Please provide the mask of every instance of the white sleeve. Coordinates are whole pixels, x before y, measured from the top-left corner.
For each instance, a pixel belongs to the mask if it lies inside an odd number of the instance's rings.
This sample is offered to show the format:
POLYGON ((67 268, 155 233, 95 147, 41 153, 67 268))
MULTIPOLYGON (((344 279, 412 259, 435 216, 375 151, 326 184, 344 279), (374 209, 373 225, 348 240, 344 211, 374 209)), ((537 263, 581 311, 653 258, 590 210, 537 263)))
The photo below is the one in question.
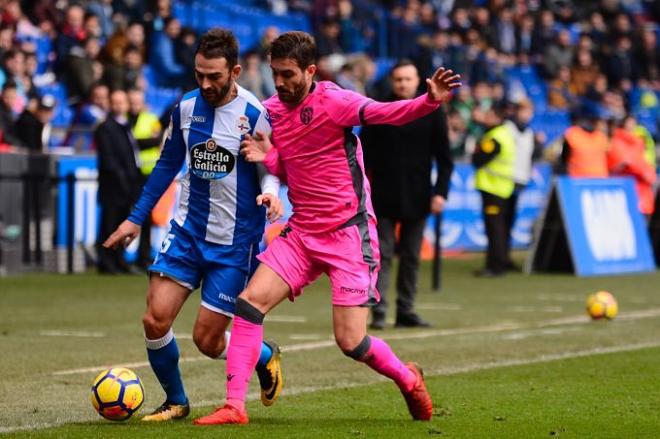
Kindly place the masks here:
POLYGON ((253 132, 255 136, 258 130, 266 135, 270 135, 272 131, 269 114, 266 109, 263 109, 255 125, 255 128, 253 132))
MULTIPOLYGON (((280 179, 269 173, 266 168, 262 163, 257 163, 257 170, 262 193, 268 193, 279 197, 280 179)), ((271 134, 272 130, 268 113, 265 108, 261 113, 256 123, 254 131, 255 136, 257 131, 269 136, 271 134)))
POLYGON ((257 171, 261 188, 262 194, 268 193, 277 196, 279 196, 280 181, 279 178, 269 173, 265 167, 262 163, 256 163, 257 171))

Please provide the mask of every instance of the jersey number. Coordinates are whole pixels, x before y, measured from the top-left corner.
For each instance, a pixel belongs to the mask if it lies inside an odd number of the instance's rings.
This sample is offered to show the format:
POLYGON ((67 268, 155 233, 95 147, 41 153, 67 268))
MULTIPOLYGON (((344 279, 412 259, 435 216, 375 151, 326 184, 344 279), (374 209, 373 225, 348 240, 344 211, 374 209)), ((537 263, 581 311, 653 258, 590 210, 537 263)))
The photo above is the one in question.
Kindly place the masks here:
POLYGON ((166 237, 163 241, 161 248, 160 253, 166 253, 170 246, 175 236, 175 235, 171 233, 166 236, 166 237))

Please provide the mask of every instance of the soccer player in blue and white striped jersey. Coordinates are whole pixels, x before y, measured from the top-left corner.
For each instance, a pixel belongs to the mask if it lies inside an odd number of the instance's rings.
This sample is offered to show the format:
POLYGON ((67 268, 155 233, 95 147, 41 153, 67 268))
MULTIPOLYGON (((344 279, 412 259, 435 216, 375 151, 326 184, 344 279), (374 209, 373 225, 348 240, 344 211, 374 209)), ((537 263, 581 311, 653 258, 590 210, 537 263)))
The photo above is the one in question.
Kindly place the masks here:
MULTIPOLYGON (((149 361, 166 394, 166 401, 143 420, 158 421, 183 418, 189 414, 189 405, 178 367, 179 353, 172 329, 173 322, 190 293, 202 284, 201 304, 192 337, 202 353, 213 358, 225 358, 230 335, 226 330, 234 314, 236 297, 244 288, 258 263, 256 258, 266 219, 275 220, 282 214, 282 204, 278 198, 279 180, 266 172, 265 168, 246 161, 239 153, 241 141, 246 134, 252 135, 258 131, 268 135, 271 129, 267 112, 255 96, 235 83, 242 69, 238 62, 238 44, 231 32, 215 28, 202 35, 195 57, 195 74, 199 87, 185 95, 174 109, 160 158, 131 214, 103 245, 107 247, 125 246, 138 236, 141 225, 185 163, 185 173, 182 179, 180 201, 169 231, 153 264, 149 268, 150 276, 146 311, 143 320, 149 361)), ((278 396, 282 386, 279 347, 271 341, 263 344, 256 369, 260 378, 263 405, 271 405, 278 396)))

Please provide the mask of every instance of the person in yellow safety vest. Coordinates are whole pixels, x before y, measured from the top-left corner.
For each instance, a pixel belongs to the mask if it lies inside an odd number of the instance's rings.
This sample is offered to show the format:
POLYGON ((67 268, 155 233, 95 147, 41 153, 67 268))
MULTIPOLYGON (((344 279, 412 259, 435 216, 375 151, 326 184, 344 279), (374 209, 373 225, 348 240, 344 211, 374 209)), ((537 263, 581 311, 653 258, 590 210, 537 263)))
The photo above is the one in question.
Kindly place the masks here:
POLYGON ((607 135, 597 128, 597 123, 601 120, 595 110, 584 109, 579 113, 575 114, 575 124, 567 129, 564 134, 564 141, 560 158, 557 169, 558 174, 567 174, 571 177, 580 178, 604 178, 609 176, 607 157, 609 142, 607 135))
POLYGON ((488 241, 485 268, 474 274, 480 277, 495 277, 504 275, 509 258, 507 247, 509 230, 507 222, 507 211, 509 203, 509 198, 513 195, 515 187, 514 172, 516 152, 516 147, 514 137, 509 128, 503 124, 504 116, 504 108, 500 106, 495 106, 486 112, 484 120, 487 130, 480 140, 472 156, 472 163, 476 169, 475 176, 475 185, 482 197, 482 212, 488 241))
MULTIPOLYGON (((162 135, 162 128, 158 117, 154 114, 149 112, 145 104, 145 99, 144 90, 137 88, 133 88, 128 91, 128 95, 130 108, 129 115, 129 121, 133 135, 138 143, 139 149, 140 168, 143 178, 143 184, 147 180, 160 156, 160 147, 162 135)), ((137 265, 145 269, 150 265, 152 260, 151 249, 151 230, 152 220, 148 218, 142 228, 140 237, 138 255, 137 265)))
POLYGON ((645 149, 644 150, 644 156, 646 161, 652 166, 654 170, 657 168, 656 163, 656 145, 653 137, 646 127, 637 123, 633 130, 633 132, 635 135, 643 140, 645 149))

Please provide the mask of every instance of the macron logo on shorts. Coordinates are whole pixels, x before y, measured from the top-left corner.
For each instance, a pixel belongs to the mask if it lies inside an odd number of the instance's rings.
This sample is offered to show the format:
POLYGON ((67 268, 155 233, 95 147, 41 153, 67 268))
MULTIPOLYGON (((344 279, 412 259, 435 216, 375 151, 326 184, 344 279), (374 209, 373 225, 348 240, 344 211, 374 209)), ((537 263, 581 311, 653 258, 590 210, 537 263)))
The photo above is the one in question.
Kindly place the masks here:
POLYGON ((362 289, 352 288, 342 286, 341 288, 340 286, 340 291, 345 294, 356 295, 364 295, 368 294, 366 289, 362 289))
POLYGON ((218 297, 222 300, 228 302, 233 303, 237 302, 235 298, 223 293, 219 293, 218 297))

